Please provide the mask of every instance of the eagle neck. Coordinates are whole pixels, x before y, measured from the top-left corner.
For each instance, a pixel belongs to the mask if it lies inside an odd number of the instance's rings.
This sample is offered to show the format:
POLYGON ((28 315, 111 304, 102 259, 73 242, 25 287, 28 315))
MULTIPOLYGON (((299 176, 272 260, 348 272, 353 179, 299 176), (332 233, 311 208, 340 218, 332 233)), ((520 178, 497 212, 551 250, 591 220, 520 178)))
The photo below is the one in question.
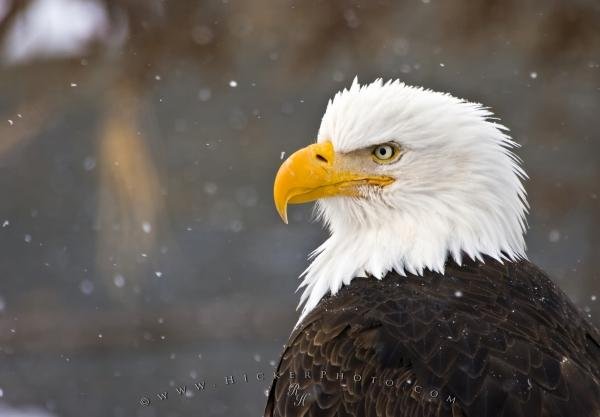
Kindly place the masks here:
POLYGON ((403 276, 407 274, 421 275, 427 270, 443 274, 447 260, 451 259, 460 266, 465 258, 483 262, 486 256, 498 261, 526 259, 524 239, 518 222, 514 224, 515 233, 503 233, 506 219, 498 218, 495 225, 488 215, 488 222, 477 228, 477 222, 460 224, 447 218, 438 218, 432 213, 425 213, 426 221, 419 217, 415 218, 399 215, 379 228, 371 223, 359 226, 336 224, 330 226, 331 236, 311 254, 312 262, 302 275, 302 283, 299 287, 304 288, 300 303, 302 312, 299 322, 315 307, 324 296, 330 293, 334 295, 345 285, 349 284, 355 277, 369 277, 369 279, 382 279, 392 270, 403 276))

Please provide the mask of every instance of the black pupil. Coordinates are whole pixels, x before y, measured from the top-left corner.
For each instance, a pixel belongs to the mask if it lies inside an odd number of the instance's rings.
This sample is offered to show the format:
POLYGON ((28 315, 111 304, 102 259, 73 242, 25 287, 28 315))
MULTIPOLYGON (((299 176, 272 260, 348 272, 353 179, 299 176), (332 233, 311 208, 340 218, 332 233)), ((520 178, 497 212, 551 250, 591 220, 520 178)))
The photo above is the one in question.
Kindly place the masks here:
POLYGON ((388 147, 380 147, 378 152, 381 157, 385 157, 388 156, 389 152, 389 151, 388 147))

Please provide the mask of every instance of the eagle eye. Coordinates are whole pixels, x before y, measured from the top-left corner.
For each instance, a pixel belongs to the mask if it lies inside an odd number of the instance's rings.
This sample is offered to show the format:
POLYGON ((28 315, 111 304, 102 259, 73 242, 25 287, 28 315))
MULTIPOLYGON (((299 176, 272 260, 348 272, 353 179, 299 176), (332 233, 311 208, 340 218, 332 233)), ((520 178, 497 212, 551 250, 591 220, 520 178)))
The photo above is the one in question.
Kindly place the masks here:
POLYGON ((391 143, 386 143, 373 147, 372 153, 373 159, 376 163, 383 164, 388 164, 393 162, 397 160, 400 155, 400 149, 397 144, 391 143))

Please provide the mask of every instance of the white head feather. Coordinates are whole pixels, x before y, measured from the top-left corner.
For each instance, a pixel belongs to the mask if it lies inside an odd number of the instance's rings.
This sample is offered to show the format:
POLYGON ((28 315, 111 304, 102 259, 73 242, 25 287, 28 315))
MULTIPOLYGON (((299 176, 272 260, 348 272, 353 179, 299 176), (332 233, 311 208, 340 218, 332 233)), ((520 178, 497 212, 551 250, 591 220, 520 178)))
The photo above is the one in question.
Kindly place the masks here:
POLYGON ((318 133, 318 142, 330 140, 336 152, 344 153, 382 143, 393 141, 401 145, 404 154, 398 162, 377 167, 378 172, 396 178, 395 182, 380 190, 366 189, 364 198, 342 197, 325 198, 317 202, 318 213, 330 231, 330 237, 310 255, 314 259, 303 275, 301 303, 305 304, 300 320, 329 292, 334 294, 355 277, 370 275, 381 280, 390 270, 420 274, 426 269, 443 273, 446 260, 451 257, 461 265, 463 253, 476 260, 486 255, 499 260, 516 260, 525 257, 525 215, 528 208, 525 191, 521 182, 527 176, 519 164, 520 160, 509 150, 517 146, 506 133, 505 127, 491 120, 492 113, 481 105, 468 102, 449 95, 406 85, 398 81, 383 83, 381 79, 361 87, 355 79, 351 87, 340 92, 329 102, 318 133))

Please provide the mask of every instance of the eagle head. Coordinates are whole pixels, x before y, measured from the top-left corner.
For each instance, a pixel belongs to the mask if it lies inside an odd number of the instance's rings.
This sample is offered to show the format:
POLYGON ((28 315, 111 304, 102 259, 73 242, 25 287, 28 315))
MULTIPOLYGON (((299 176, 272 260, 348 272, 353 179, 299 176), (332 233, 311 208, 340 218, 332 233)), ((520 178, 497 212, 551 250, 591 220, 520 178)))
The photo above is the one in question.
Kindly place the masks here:
POLYGON ((329 102, 321 123, 316 142, 292 154, 282 165, 275 179, 274 190, 275 206, 282 218, 287 223, 287 205, 316 201, 317 213, 329 230, 330 236, 312 255, 313 261, 304 273, 301 287, 305 287, 301 302, 305 302, 303 316, 328 292, 335 293, 356 276, 370 276, 381 279, 389 272, 420 274, 426 269, 443 273, 446 260, 450 257, 460 264, 464 255, 479 260, 484 254, 500 260, 514 260, 525 257, 524 233, 527 204, 522 181, 526 176, 511 149, 517 146, 487 108, 446 94, 407 85, 396 80, 384 83, 381 79, 362 87, 355 78, 350 88, 339 92, 329 102))

